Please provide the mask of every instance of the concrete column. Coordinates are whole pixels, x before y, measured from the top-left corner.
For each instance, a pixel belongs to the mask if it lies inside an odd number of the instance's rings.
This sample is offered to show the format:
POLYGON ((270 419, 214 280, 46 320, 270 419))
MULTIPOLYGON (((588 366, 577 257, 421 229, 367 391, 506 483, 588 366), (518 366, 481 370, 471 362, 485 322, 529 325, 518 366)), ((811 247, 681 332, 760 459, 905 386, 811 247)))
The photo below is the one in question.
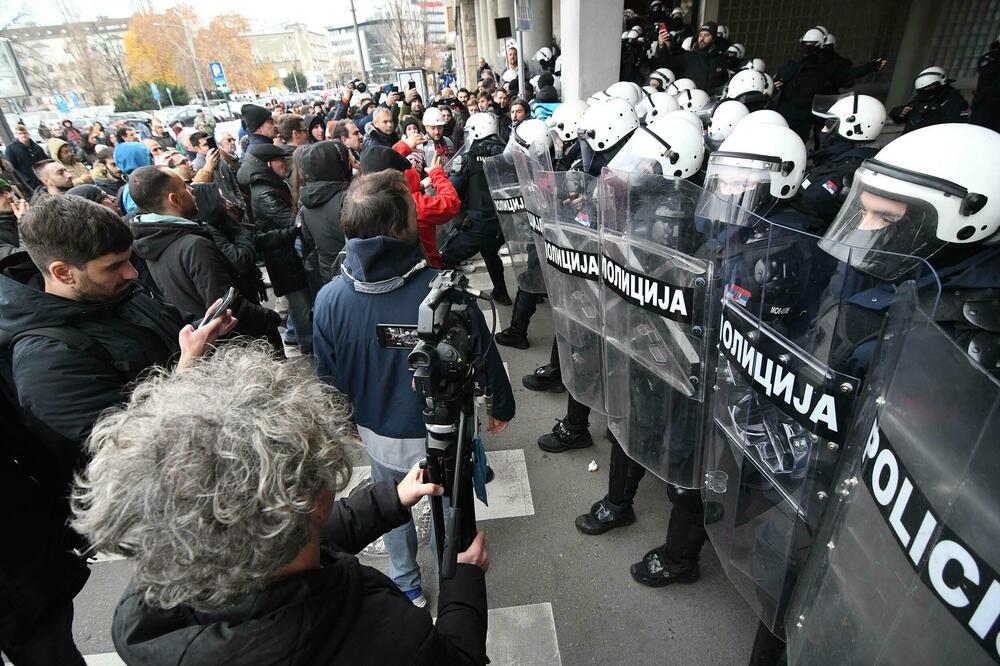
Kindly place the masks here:
POLYGON ((562 96, 564 101, 586 98, 598 90, 602 90, 618 80, 620 63, 621 20, 624 9, 624 0, 561 0, 560 40, 562 48, 562 96))
POLYGON ((496 0, 497 4, 497 18, 509 17, 513 24, 514 14, 514 0, 496 0))
POLYGON ((501 50, 498 40, 495 27, 495 20, 497 17, 497 7, 496 0, 485 0, 486 14, 487 43, 485 45, 486 49, 482 55, 498 74, 502 72, 502 68, 504 63, 503 59, 498 59, 498 54, 501 50))
POLYGON ((461 26, 462 32, 464 61, 460 65, 465 71, 465 87, 471 89, 475 87, 479 53, 478 48, 479 31, 477 21, 475 0, 459 0, 461 11, 461 26))
POLYGON ((886 107, 891 108, 907 101, 913 96, 913 80, 920 71, 932 63, 926 62, 941 13, 942 5, 931 0, 912 0, 899 50, 895 62, 887 100, 886 107))
POLYGON ((486 52, 486 43, 488 38, 488 34, 486 26, 486 0, 475 0, 475 7, 474 12, 476 24, 476 48, 477 64, 479 57, 485 57, 486 52))
POLYGON ((551 10, 550 14, 552 22, 552 34, 557 41, 561 40, 560 34, 561 26, 561 0, 551 0, 551 10))
MULTIPOLYGON (((524 33, 523 39, 524 57, 529 60, 543 46, 551 46, 553 33, 553 11, 552 0, 535 0, 532 4, 532 30, 524 33)), ((537 63, 533 71, 537 69, 537 63)))

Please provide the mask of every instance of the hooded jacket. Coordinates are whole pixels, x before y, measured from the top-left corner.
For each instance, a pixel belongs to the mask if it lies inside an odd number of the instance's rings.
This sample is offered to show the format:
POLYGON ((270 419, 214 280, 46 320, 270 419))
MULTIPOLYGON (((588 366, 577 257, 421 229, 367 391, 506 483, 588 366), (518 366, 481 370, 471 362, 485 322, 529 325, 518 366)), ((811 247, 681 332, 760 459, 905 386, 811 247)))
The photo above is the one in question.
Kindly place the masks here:
POLYGON ((316 141, 312 134, 312 130, 315 125, 319 125, 325 127, 324 116, 317 114, 306 114, 304 117, 304 124, 309 138, 308 139, 309 143, 315 143, 316 141))
MULTIPOLYGON (((426 431, 422 416, 422 403, 412 388, 406 350, 384 349, 377 343, 376 328, 378 324, 413 325, 417 323, 419 306, 428 293, 428 285, 439 272, 427 266, 420 247, 412 243, 383 236, 348 240, 340 277, 325 285, 317 297, 314 309, 314 349, 318 377, 345 393, 352 402, 359 433, 372 459, 392 469, 405 472, 424 456, 426 431)), ((491 344, 491 335, 481 312, 473 303, 471 348, 486 356, 486 379, 493 394, 493 414, 498 419, 506 421, 514 417, 514 397, 496 345, 491 344)))
POLYGON ((130 225, 135 236, 133 247, 136 255, 145 261, 156 285, 167 300, 193 316, 200 316, 232 286, 239 292, 230 306, 238 321, 237 332, 245 335, 276 340, 280 316, 273 311, 256 304, 253 297, 242 293, 239 272, 225 257, 203 225, 178 217, 148 213, 135 216, 130 225))
POLYGON ((409 521, 409 511, 401 506, 395 489, 389 484, 379 483, 335 503, 323 533, 320 568, 290 575, 222 610, 202 613, 183 606, 165 611, 146 605, 141 592, 129 585, 115 612, 111 633, 118 653, 127 664, 171 664, 179 666, 220 666, 230 664, 278 664, 292 666, 378 664, 448 665, 465 666, 485 664, 487 617, 485 579, 481 568, 468 564, 458 564, 454 578, 441 581, 437 625, 426 609, 416 608, 384 574, 359 562, 354 554, 382 534, 409 521))
POLYGON ((302 224, 303 262, 310 286, 314 293, 339 273, 341 253, 346 243, 341 222, 341 211, 344 198, 352 176, 347 147, 338 141, 319 143, 299 149, 295 158, 310 179, 299 190, 299 206, 298 217, 302 224))
POLYGON ((301 260, 295 250, 294 243, 300 231, 293 226, 291 216, 291 192, 286 182, 275 174, 267 164, 251 154, 247 153, 236 176, 241 188, 248 188, 251 193, 251 202, 256 228, 255 238, 258 251, 265 263, 276 297, 305 288, 307 283, 301 260))
POLYGON ((78 160, 74 160, 70 162, 63 162, 59 157, 59 152, 63 146, 71 145, 67 142, 58 138, 50 138, 48 141, 48 148, 51 158, 64 166, 71 175, 73 186, 92 183, 94 182, 93 176, 84 164, 78 160))
POLYGON ((47 327, 70 327, 83 332, 104 348, 116 362, 113 367, 89 353, 48 337, 28 336, 14 344, 12 356, 13 377, 20 405, 30 418, 29 427, 48 443, 60 463, 66 484, 81 461, 83 443, 101 412, 123 401, 127 385, 153 365, 168 365, 178 351, 177 334, 188 321, 176 308, 155 299, 136 283, 123 294, 107 302, 89 303, 67 299, 44 292, 43 278, 26 253, 15 253, 0 261, 0 330, 11 337, 32 329, 47 327))

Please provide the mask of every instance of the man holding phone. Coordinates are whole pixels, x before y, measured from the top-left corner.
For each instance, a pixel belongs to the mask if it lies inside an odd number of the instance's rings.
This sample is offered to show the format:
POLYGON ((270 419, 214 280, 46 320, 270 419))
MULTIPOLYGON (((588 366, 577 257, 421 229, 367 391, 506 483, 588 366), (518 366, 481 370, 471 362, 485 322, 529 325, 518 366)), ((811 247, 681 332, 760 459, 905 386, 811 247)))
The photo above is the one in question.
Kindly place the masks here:
POLYGON ((28 204, 15 193, 11 184, 0 178, 0 259, 20 250, 20 245, 17 224, 19 219, 27 209, 28 204))
POLYGON ((237 332, 250 337, 266 339, 277 349, 282 349, 278 328, 281 320, 277 312, 261 305, 256 294, 240 287, 243 282, 238 268, 229 261, 213 239, 211 233, 196 219, 198 208, 192 191, 174 171, 161 166, 138 168, 130 178, 130 189, 134 200, 143 212, 132 220, 132 229, 135 236, 134 248, 136 255, 145 260, 153 280, 168 301, 184 311, 192 314, 202 312, 231 288, 237 290, 231 308, 239 320, 237 332))
MULTIPOLYGON (((135 282, 138 274, 130 262, 133 237, 124 221, 108 208, 78 196, 52 196, 43 198, 23 214, 18 227, 27 253, 18 252, 0 260, 0 298, 5 304, 0 314, 0 328, 13 339, 9 350, 16 401, 10 406, 33 438, 29 463, 46 512, 43 523, 31 526, 55 538, 33 541, 31 559, 37 566, 16 571, 20 585, 5 602, 5 607, 17 608, 15 643, 0 646, 15 663, 83 664, 72 637, 73 599, 88 576, 83 562, 67 552, 74 535, 64 528, 70 487, 74 474, 82 472, 88 456, 83 446, 100 413, 127 400, 133 382, 156 365, 182 371, 206 354, 218 337, 228 333, 238 324, 228 310, 206 327, 195 330, 177 309, 157 299, 135 282)), ((4 423, 14 433, 16 423, 4 423)))

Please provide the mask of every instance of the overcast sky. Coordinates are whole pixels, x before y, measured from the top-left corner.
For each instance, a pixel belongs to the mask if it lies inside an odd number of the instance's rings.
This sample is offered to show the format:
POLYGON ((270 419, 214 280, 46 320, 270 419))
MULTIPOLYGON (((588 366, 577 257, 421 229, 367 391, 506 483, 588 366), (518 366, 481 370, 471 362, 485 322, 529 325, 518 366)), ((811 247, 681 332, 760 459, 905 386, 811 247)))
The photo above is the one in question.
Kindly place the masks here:
MULTIPOLYGON (((240 13, 247 17, 256 29, 267 29, 282 23, 297 22, 305 23, 316 29, 321 29, 327 26, 338 26, 350 23, 349 0, 323 0, 309 9, 307 4, 295 3, 288 5, 272 0, 216 0, 196 2, 192 0, 189 4, 193 5, 205 20, 219 14, 240 13), (284 12, 285 8, 294 10, 293 16, 284 12)), ((82 19, 94 19, 98 14, 112 18, 131 16, 135 10, 135 6, 131 0, 67 0, 82 19)), ((3 0, 4 9, 0 11, 0 20, 6 18, 15 7, 27 7, 29 19, 38 24, 56 24, 64 22, 55 3, 32 0, 3 0)), ((373 5, 382 4, 377 0, 355 0, 359 21, 365 20, 373 5)), ((158 12, 179 3, 172 0, 154 0, 153 5, 158 12)))

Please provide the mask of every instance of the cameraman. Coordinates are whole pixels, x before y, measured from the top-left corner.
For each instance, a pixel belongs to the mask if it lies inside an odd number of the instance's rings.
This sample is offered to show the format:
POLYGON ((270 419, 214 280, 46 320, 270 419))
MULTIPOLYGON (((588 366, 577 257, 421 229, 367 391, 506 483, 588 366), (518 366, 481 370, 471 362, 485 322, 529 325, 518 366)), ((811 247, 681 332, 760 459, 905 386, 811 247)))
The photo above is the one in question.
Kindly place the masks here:
MULTIPOLYGON (((419 240, 416 205, 402 173, 391 168, 355 178, 344 200, 341 219, 347 242, 340 276, 324 286, 317 297, 314 309, 314 352, 319 376, 345 393, 353 405, 358 432, 369 453, 373 480, 399 483, 416 462, 424 458, 426 430, 422 417, 422 403, 412 388, 406 351, 381 349, 376 336, 377 324, 416 325, 419 308, 437 271, 429 267, 419 240)), ((487 357, 486 372, 494 403, 488 431, 502 433, 515 411, 514 398, 503 364, 480 312, 473 307, 475 329, 471 341, 472 350, 487 357)), ((417 606, 425 605, 416 555, 417 539, 412 521, 384 535, 390 558, 389 576, 417 606)), ((460 582, 467 575, 460 572, 450 586, 460 582)))
POLYGON ((485 664, 487 617, 484 574, 490 564, 481 531, 467 551, 459 555, 455 578, 442 582, 437 626, 428 612, 414 607, 381 572, 360 564, 354 554, 391 527, 410 520, 410 508, 424 495, 441 494, 441 487, 422 482, 420 468, 414 468, 397 487, 381 482, 336 503, 332 500, 348 481, 351 431, 346 401, 295 365, 278 361, 259 343, 251 348, 227 347, 179 374, 160 371, 137 386, 127 404, 102 415, 88 443, 93 458, 74 495, 75 527, 88 536, 95 549, 130 557, 135 576, 116 607, 111 630, 116 650, 127 664, 184 664, 190 666, 234 664, 485 664))

